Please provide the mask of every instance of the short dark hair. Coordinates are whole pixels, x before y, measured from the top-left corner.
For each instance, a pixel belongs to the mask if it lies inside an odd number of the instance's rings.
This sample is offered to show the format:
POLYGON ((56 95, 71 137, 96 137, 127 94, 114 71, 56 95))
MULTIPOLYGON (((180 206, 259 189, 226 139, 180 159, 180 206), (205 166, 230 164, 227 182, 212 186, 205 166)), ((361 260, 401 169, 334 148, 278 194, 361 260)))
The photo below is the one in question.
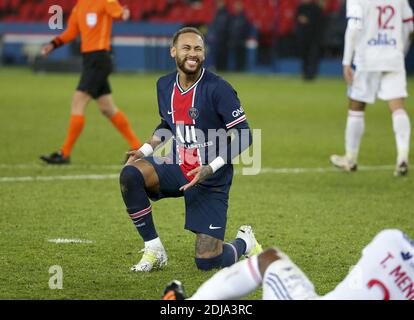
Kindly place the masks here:
POLYGON ((205 39, 203 33, 199 30, 197 28, 191 27, 184 27, 180 29, 173 35, 172 45, 175 46, 179 37, 181 34, 190 33, 194 33, 198 35, 202 38, 204 44, 205 39))

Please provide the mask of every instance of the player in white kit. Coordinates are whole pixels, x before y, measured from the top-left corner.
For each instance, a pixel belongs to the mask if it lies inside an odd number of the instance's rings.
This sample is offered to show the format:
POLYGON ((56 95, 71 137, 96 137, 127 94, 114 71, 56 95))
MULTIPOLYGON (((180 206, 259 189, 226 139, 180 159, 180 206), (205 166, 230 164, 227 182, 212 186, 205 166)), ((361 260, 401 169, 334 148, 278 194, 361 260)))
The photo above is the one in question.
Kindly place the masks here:
POLYGON ((348 85, 349 108, 345 134, 345 146, 346 152, 345 156, 332 155, 330 159, 332 164, 346 171, 356 171, 360 142, 365 128, 364 117, 365 105, 375 103, 376 97, 387 102, 391 113, 397 148, 397 160, 395 175, 404 177, 408 172, 408 161, 410 137, 410 121, 404 106, 404 100, 407 96, 404 58, 409 48, 413 29, 413 13, 407 0, 347 0, 347 16, 348 22, 345 37, 345 43, 343 59, 343 69, 344 77, 348 85))
MULTIPOLYGON (((401 230, 389 229, 380 232, 362 251, 362 256, 349 274, 335 289, 324 296, 320 296, 316 293, 313 285, 304 273, 291 260, 287 255, 275 248, 268 249, 257 255, 241 261, 227 268, 221 270, 203 284, 190 299, 195 300, 225 300, 238 299, 251 293, 261 286, 263 287, 263 300, 305 300, 309 299, 342 300, 414 300, 414 241, 410 239, 401 230)), ((184 298, 182 285, 178 281, 174 281, 166 287, 164 299, 169 300, 184 298)))

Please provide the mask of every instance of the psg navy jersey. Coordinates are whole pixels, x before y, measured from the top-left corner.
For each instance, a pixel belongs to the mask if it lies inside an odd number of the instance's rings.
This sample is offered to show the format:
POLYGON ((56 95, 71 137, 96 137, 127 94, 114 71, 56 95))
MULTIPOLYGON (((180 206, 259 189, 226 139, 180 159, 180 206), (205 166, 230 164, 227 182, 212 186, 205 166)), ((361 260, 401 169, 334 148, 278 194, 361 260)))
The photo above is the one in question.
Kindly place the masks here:
MULTIPOLYGON (((208 164, 218 156, 221 148, 226 148, 229 142, 228 131, 233 128, 249 129, 245 114, 235 91, 228 82, 208 70, 202 69, 202 73, 196 82, 189 88, 185 90, 180 86, 177 72, 161 77, 157 83, 157 93, 160 118, 167 122, 173 136, 172 159, 179 164, 184 176, 190 181, 193 177, 186 176, 188 172, 201 165, 208 164)), ((231 164, 231 159, 227 159, 227 163, 210 177, 201 184, 208 186, 217 186, 231 184, 233 173, 233 168, 231 164)))

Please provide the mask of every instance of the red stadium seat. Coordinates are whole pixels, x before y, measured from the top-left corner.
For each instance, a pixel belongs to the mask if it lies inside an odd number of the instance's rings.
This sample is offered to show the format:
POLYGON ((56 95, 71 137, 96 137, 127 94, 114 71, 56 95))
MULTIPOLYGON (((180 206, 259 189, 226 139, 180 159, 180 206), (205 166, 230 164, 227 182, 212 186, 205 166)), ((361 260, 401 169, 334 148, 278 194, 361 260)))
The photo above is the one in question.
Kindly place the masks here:
POLYGON ((156 2, 155 9, 156 7, 156 12, 161 13, 166 9, 168 4, 168 0, 157 0, 156 2))
POLYGON ((19 9, 19 21, 29 21, 33 20, 33 16, 32 14, 34 6, 31 2, 22 4, 20 8, 19 9))
POLYGON ((22 0, 9 0, 9 7, 14 10, 15 10, 19 9, 20 3, 21 5, 22 0))

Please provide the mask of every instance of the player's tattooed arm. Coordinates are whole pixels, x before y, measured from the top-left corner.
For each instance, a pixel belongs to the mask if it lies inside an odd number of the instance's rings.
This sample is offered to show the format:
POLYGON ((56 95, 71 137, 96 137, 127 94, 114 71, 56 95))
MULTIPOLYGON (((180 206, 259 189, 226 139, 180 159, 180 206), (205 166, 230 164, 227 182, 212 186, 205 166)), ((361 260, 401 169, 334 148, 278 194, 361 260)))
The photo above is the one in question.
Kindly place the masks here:
POLYGON ((204 165, 196 168, 190 171, 187 175, 190 176, 195 175, 191 182, 183 186, 178 190, 182 191, 185 191, 195 185, 202 182, 208 178, 212 173, 213 175, 213 170, 211 166, 209 165, 204 165))
POLYGON ((137 150, 131 150, 126 153, 129 157, 128 162, 138 161, 139 160, 147 156, 150 156, 157 147, 158 145, 162 143, 161 139, 156 136, 154 136, 149 140, 137 150))
POLYGON ((129 157, 128 162, 137 161, 144 157, 152 154, 157 147, 167 141, 171 138, 172 134, 167 122, 163 119, 161 119, 161 123, 157 126, 150 140, 148 140, 142 147, 137 150, 131 150, 126 153, 129 157))

